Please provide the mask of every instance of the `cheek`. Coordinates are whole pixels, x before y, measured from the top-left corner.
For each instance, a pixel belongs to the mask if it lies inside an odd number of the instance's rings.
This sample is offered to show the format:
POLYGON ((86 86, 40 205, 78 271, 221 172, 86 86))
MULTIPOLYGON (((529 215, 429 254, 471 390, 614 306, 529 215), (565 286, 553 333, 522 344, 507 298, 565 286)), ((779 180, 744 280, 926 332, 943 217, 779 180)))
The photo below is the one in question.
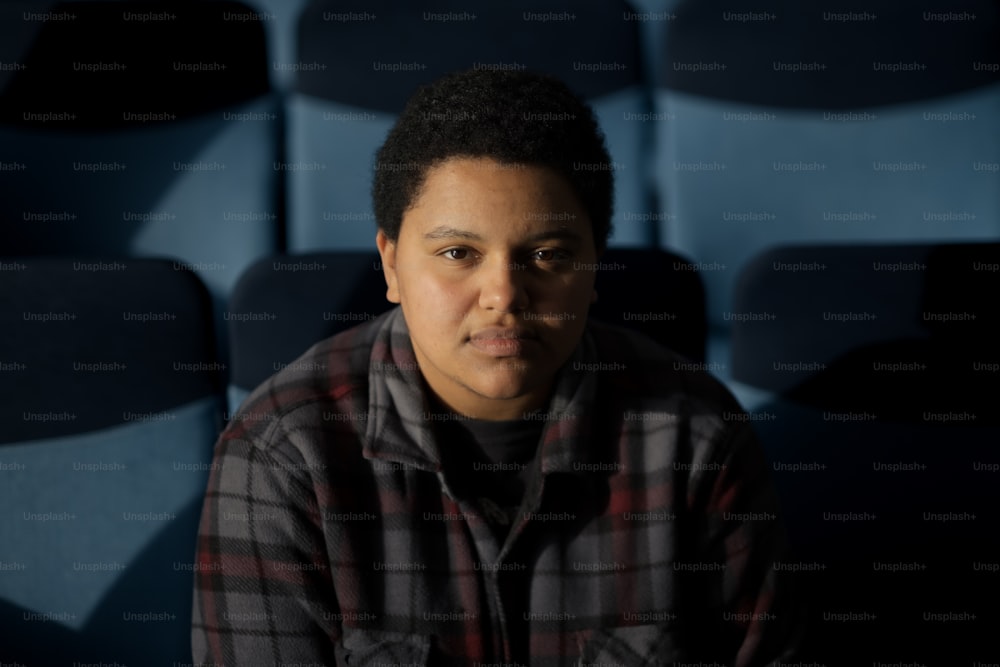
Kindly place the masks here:
POLYGON ((414 318, 420 321, 426 330, 446 330, 454 327, 464 319, 470 304, 473 300, 468 287, 457 281, 449 281, 428 271, 424 271, 405 280, 406 289, 401 291, 404 304, 409 319, 414 318))
POLYGON ((572 347, 579 338, 586 325, 593 289, 593 282, 586 279, 572 280, 547 290, 535 301, 534 310, 539 313, 551 313, 553 317, 546 325, 554 338, 572 347))
POLYGON ((572 277, 561 283, 550 285, 539 291, 539 298, 536 303, 544 304, 554 310, 579 314, 586 312, 589 307, 594 287, 594 281, 586 277, 572 277))

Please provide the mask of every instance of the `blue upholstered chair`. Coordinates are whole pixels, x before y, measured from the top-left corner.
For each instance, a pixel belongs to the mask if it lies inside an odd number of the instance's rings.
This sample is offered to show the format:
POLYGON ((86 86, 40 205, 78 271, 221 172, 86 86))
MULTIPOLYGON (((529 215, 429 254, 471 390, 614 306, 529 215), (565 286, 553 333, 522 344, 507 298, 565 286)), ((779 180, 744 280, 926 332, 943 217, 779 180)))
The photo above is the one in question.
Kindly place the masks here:
POLYGON ((0 659, 7 663, 54 666, 87 663, 171 666, 190 662, 190 612, 196 528, 211 462, 212 446, 222 424, 223 396, 215 351, 210 296, 195 274, 163 259, 61 259, 4 257, 0 262, 0 532, 0 659))

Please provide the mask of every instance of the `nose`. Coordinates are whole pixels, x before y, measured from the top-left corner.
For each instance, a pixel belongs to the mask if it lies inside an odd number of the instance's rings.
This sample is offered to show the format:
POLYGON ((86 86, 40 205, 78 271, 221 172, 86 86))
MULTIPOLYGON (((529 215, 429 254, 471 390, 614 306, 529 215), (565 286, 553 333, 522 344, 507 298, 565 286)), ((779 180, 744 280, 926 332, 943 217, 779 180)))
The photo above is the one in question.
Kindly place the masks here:
POLYGON ((527 280, 527 264, 517 264, 512 257, 496 257, 491 261, 485 262, 480 269, 480 306, 485 309, 503 312, 519 312, 527 309, 529 304, 529 298, 526 284, 527 280))

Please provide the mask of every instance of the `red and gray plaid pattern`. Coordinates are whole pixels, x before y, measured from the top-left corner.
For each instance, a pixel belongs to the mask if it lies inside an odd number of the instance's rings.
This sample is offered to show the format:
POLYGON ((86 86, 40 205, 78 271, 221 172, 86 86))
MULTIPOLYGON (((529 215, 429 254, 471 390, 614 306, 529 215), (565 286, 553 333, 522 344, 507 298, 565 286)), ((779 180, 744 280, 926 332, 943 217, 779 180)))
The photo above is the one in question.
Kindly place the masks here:
POLYGON ((461 472, 446 469, 401 310, 395 311, 320 343, 253 393, 218 441, 200 528, 194 604, 193 646, 196 664, 228 665, 535 665, 768 665, 789 659, 801 616, 775 563, 784 559, 784 536, 763 455, 740 408, 717 381, 627 330, 593 323, 559 376, 535 462, 536 474, 506 542, 500 545, 475 504, 452 493, 446 480, 461 472))

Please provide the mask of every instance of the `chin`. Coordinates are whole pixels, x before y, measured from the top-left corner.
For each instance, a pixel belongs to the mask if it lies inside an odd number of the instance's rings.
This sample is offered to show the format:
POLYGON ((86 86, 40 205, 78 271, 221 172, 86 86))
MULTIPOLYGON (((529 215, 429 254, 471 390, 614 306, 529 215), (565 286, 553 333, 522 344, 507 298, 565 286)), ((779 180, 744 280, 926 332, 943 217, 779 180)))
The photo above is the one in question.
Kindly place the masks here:
POLYGON ((488 398, 500 400, 514 399, 530 392, 537 386, 537 382, 532 382, 529 378, 519 373, 507 374, 494 371, 489 376, 479 375, 474 384, 468 385, 475 393, 488 398))

